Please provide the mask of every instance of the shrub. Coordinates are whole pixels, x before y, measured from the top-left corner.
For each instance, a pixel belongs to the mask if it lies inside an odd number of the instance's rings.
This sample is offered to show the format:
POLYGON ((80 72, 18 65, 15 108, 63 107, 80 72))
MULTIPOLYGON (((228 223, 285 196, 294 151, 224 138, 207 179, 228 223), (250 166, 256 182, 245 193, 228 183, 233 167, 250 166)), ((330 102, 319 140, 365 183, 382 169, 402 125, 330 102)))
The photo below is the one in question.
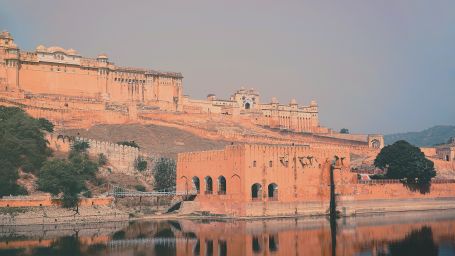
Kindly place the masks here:
POLYGON ((145 171, 147 168, 148 163, 147 162, 143 157, 139 156, 135 161, 135 168, 139 171, 145 171))
POLYGON ((136 190, 141 192, 145 192, 146 190, 145 186, 141 185, 136 185, 135 188, 136 190))
POLYGON ((138 148, 140 148, 138 144, 134 141, 120 141, 118 142, 117 143, 117 144, 122 145, 133 147, 138 148))
POLYGON ((98 164, 99 166, 103 166, 107 164, 107 160, 108 161, 106 156, 102 153, 98 154, 98 164))

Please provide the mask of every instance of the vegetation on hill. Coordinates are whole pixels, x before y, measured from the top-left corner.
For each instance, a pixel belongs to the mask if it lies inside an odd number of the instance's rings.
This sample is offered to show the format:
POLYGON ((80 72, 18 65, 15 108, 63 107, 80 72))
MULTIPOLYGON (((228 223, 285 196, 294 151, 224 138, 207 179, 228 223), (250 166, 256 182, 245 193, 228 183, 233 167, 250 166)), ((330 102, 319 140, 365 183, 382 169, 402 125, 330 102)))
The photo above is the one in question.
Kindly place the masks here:
POLYGON ((68 208, 77 207, 79 199, 79 195, 82 191, 86 190, 85 183, 86 180, 96 181, 96 173, 98 169, 98 164, 90 160, 87 151, 89 144, 83 141, 75 141, 72 146, 68 159, 56 159, 48 161, 44 164, 39 173, 37 182, 38 188, 42 191, 48 192, 54 195, 63 194, 62 200, 63 206, 68 208))
POLYGON ((140 148, 138 144, 134 141, 119 141, 121 142, 117 142, 117 144, 122 145, 133 147, 138 148, 140 148))
POLYGON ((25 189, 16 184, 18 177, 18 169, 20 168, 25 171, 35 173, 40 169, 47 158, 51 153, 44 135, 44 131, 53 132, 53 125, 47 120, 42 118, 38 119, 33 118, 27 115, 21 108, 0 106, 0 185, 0 196, 9 195, 16 195, 26 193, 25 189))
POLYGON ((401 140, 394 143, 383 148, 374 161, 374 165, 386 172, 384 176, 376 176, 376 178, 399 179, 404 179, 407 185, 415 185, 421 188, 430 184, 432 178, 436 176, 436 172, 434 168, 434 163, 426 158, 419 148, 412 145, 405 141, 401 140))
POLYGON ((136 170, 141 171, 141 172, 146 170, 148 165, 147 161, 142 157, 140 155, 135 161, 135 166, 136 170))
POLYGON ((451 137, 455 137, 455 126, 434 126, 434 127, 418 132, 413 132, 392 134, 384 136, 385 142, 386 145, 390 145, 397 141, 401 140, 405 140, 412 144, 420 147, 423 146, 431 146, 439 144, 443 144, 447 142, 451 137))
POLYGON ((176 164, 174 160, 173 159, 165 158, 161 158, 156 161, 153 171, 154 181, 154 189, 157 190, 169 189, 175 187, 176 185, 176 164))

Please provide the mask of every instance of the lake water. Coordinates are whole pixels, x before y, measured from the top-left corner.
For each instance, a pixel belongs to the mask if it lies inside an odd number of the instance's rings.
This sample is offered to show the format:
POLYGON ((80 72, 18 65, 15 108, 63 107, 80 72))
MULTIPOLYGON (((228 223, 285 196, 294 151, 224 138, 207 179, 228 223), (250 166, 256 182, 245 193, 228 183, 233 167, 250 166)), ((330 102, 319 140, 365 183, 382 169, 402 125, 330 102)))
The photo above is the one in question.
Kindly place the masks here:
POLYGON ((138 221, 126 223, 113 223, 78 225, 0 227, 0 255, 132 255, 136 256, 155 255, 177 255, 181 256, 192 255, 287 255, 403 255, 455 255, 455 211, 442 211, 441 212, 389 214, 380 216, 372 216, 345 218, 331 224, 326 218, 294 218, 247 220, 208 220, 138 221))

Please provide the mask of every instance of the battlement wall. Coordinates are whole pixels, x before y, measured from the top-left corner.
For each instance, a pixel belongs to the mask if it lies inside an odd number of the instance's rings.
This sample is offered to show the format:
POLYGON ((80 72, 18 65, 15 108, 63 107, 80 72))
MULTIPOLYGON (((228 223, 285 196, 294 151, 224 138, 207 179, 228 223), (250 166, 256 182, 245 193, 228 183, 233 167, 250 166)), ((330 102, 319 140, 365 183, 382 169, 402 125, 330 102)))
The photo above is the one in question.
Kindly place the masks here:
POLYGON ((135 172, 135 161, 141 154, 138 148, 129 146, 121 145, 114 143, 95 140, 77 137, 71 137, 63 135, 55 134, 50 134, 46 136, 51 149, 62 152, 68 152, 71 150, 71 146, 74 141, 85 141, 89 143, 90 147, 88 150, 89 155, 96 157, 100 154, 103 154, 107 157, 108 163, 114 167, 113 171, 116 171, 124 173, 131 173, 135 172))

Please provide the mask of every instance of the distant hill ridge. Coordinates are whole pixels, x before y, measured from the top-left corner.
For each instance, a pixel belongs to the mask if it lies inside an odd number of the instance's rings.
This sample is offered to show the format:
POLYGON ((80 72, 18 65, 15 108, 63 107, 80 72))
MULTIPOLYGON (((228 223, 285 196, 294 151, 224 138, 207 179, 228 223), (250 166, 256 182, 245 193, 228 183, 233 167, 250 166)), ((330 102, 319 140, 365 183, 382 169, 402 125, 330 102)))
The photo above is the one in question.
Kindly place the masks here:
POLYGON ((435 126, 424 130, 419 132, 413 132, 390 134, 384 136, 385 142, 386 145, 391 144, 399 140, 405 140, 414 145, 419 146, 432 146, 438 144, 443 144, 447 142, 451 137, 455 137, 455 126, 445 125, 438 125, 440 126, 435 126))

